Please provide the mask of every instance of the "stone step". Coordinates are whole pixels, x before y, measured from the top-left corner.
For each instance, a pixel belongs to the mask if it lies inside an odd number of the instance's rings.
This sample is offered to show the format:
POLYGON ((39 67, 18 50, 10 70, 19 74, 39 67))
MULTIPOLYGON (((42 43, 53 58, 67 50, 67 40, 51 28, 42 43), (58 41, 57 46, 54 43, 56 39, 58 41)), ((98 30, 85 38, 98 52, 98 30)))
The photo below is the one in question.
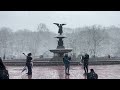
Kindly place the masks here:
MULTIPOLYGON (((59 65, 64 65, 62 61, 34 61, 33 64, 34 62, 34 66, 46 66, 59 65)), ((120 63, 119 59, 118 61, 91 61, 90 60, 89 65, 107 65, 120 64, 120 63)), ((3 61, 5 65, 12 66, 24 66, 25 65, 25 61, 14 61, 10 60, 12 61, 3 61)), ((78 61, 71 61, 70 64, 73 65, 80 65, 80 62, 78 61)))

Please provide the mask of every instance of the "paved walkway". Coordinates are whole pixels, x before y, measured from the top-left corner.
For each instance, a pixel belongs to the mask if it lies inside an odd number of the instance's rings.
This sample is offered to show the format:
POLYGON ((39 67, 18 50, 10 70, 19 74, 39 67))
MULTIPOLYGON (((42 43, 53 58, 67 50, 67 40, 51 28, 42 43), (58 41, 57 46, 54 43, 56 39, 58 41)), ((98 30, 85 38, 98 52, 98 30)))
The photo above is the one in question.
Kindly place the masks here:
MULTIPOLYGON (((70 74, 69 78, 68 76, 65 76, 64 70, 64 66, 35 66, 37 67, 33 67, 33 72, 32 79, 84 79, 85 77, 83 75, 84 72, 82 67, 80 66, 71 66, 70 69, 70 74)), ((89 68, 93 68, 98 75, 99 77, 97 78, 102 79, 120 79, 120 65, 98 65, 94 66, 89 66, 89 68)), ((21 73, 21 72, 23 68, 24 67, 18 66, 19 67, 15 66, 7 66, 8 71, 9 69, 10 79, 28 79, 28 78, 25 73, 27 72, 25 72, 21 73)))

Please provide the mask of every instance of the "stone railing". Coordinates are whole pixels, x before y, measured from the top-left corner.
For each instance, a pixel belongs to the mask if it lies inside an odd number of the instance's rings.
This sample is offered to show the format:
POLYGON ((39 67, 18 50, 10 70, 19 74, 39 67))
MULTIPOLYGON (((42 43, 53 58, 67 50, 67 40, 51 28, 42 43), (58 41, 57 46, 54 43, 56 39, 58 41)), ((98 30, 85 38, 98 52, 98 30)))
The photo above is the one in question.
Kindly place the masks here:
MULTIPOLYGON (((94 59, 90 58, 89 63, 91 65, 107 65, 120 64, 120 59, 119 58, 117 59, 114 58, 113 60, 113 58, 109 59, 103 58, 105 59, 101 58, 103 59, 97 58, 92 58, 94 59)), ((50 59, 52 58, 45 58, 47 59, 43 58, 45 59, 35 59, 33 62, 35 67, 36 66, 41 66, 56 65, 63 65, 63 61, 55 60, 56 61, 52 60, 50 59)), ((14 60, 3 60, 4 64, 10 66, 24 66, 26 61, 25 59, 16 59, 14 60)), ((80 65, 80 60, 72 60, 71 63, 71 65, 80 65)))

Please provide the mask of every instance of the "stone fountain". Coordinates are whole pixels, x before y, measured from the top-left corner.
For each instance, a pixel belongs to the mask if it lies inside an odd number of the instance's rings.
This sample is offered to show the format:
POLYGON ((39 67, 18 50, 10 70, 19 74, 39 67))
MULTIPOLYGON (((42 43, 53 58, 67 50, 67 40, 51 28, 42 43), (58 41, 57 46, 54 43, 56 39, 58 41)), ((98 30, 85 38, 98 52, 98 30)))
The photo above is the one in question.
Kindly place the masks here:
POLYGON ((58 60, 56 61, 62 60, 63 57, 65 53, 68 53, 72 51, 72 49, 65 48, 64 46, 63 39, 66 38, 66 37, 62 35, 63 31, 63 27, 62 29, 63 25, 67 25, 66 24, 62 24, 54 23, 53 24, 57 25, 59 29, 58 32, 59 35, 54 38, 57 38, 58 40, 58 44, 56 49, 53 49, 49 51, 55 54, 54 55, 52 59, 53 60, 58 60))

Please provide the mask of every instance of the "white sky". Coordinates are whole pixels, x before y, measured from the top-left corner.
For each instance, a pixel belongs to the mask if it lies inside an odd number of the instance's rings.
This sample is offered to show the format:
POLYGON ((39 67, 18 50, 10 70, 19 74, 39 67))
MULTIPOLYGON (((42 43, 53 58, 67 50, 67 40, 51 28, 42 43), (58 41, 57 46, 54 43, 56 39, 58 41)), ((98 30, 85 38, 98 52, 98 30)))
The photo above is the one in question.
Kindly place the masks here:
POLYGON ((58 30, 57 26, 56 26, 52 23, 66 23, 67 25, 63 27, 65 27, 74 28, 83 26, 88 25, 92 25, 97 24, 107 26, 112 25, 116 25, 116 26, 120 25, 120 11, 0 11, 0 28, 4 26, 8 27, 14 30, 15 31, 21 29, 28 29, 33 31, 37 29, 38 24, 43 23, 45 23, 50 30, 54 32, 57 32, 58 30))

